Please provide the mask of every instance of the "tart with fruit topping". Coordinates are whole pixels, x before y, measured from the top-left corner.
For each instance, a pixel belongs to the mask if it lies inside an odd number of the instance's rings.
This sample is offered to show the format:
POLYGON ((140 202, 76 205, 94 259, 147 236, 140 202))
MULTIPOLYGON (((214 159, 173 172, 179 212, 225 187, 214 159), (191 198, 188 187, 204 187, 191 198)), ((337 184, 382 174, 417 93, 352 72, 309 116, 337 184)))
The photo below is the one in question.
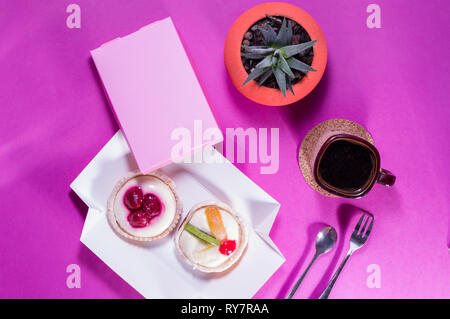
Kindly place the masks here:
POLYGON ((247 245, 248 239, 247 229, 237 214, 228 206, 222 203, 215 201, 207 201, 199 204, 193 207, 190 211, 177 232, 175 240, 177 249, 187 263, 203 272, 221 272, 227 269, 240 259, 247 245))
POLYGON ((162 238, 172 231, 177 224, 180 218, 182 208, 176 192, 174 182, 166 176, 158 172, 148 174, 144 174, 137 172, 132 172, 117 183, 108 201, 108 220, 115 231, 126 238, 141 241, 149 241, 162 238))

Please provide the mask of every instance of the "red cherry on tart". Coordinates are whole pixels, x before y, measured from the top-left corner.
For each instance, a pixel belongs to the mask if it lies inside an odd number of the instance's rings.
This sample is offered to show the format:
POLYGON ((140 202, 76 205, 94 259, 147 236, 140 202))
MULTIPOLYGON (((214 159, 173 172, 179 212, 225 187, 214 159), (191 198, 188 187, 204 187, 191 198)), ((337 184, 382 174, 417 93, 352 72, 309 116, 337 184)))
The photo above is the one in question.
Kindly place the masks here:
POLYGON ((161 205, 160 201, 156 195, 154 194, 149 193, 144 195, 141 207, 142 210, 150 219, 159 215, 161 211, 161 205))
POLYGON ((124 198, 124 202, 127 207, 132 210, 136 210, 140 208, 142 204, 143 198, 144 196, 142 190, 139 186, 135 186, 130 188, 126 191, 124 198))
POLYGON ((137 211, 129 213, 128 218, 127 218, 131 226, 137 228, 141 228, 146 226, 150 223, 150 219, 144 212, 140 211, 137 211))
POLYGON ((234 240, 227 240, 223 242, 222 243, 219 247, 219 250, 221 254, 229 256, 236 248, 236 241, 234 240))
POLYGON ((162 206, 158 196, 152 193, 148 193, 144 195, 142 190, 140 186, 132 186, 124 193, 123 199, 125 206, 130 210, 127 219, 130 225, 135 228, 142 228, 147 226, 150 222, 150 221, 161 213, 162 206))
POLYGON ((145 175, 137 172, 133 172, 123 179, 118 182, 113 191, 108 202, 108 219, 114 230, 125 237, 140 241, 148 241, 162 238, 175 228, 181 214, 181 204, 175 191, 174 183, 167 177, 157 172, 145 175))

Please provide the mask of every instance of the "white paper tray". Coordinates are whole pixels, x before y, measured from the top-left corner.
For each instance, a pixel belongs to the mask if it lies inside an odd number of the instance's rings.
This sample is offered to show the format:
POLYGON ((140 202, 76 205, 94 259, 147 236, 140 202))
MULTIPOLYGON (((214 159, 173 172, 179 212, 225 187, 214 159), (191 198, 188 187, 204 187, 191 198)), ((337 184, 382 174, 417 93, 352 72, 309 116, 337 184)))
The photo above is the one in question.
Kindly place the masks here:
POLYGON ((205 200, 216 199, 228 204, 241 214, 249 229, 249 242, 247 250, 238 264, 225 274, 203 274, 190 268, 179 257, 174 246, 173 233, 161 240, 153 242, 136 244, 125 241, 114 232, 108 223, 105 212, 107 200, 115 183, 129 171, 138 169, 122 132, 118 131, 73 182, 70 186, 89 207, 88 213, 80 240, 119 275, 146 298, 251 298, 258 290, 281 265, 285 259, 269 237, 269 233, 280 206, 278 202, 271 197, 236 168, 217 151, 210 146, 205 152, 208 157, 204 163, 181 163, 171 164, 159 170, 174 180, 183 205, 183 217, 194 204, 205 200))

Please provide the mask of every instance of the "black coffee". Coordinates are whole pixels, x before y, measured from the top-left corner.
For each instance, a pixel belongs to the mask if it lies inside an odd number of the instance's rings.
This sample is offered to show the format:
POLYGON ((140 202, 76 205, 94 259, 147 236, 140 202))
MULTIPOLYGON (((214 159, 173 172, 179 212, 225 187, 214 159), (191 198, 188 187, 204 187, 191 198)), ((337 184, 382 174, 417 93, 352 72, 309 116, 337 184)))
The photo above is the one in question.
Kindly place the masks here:
POLYGON ((329 145, 325 151, 319 164, 318 171, 321 178, 327 183, 333 187, 349 191, 356 191, 364 187, 370 179, 375 163, 375 159, 372 151, 362 145, 345 140, 337 140, 329 145))

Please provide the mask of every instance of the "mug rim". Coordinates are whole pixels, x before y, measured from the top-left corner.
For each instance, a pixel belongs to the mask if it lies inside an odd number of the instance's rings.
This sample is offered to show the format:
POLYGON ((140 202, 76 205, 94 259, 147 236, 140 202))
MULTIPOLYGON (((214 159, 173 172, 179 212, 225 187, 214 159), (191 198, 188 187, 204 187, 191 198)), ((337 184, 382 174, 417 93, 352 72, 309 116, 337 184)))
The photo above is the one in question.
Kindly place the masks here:
POLYGON ((329 192, 333 194, 341 197, 350 198, 359 198, 367 194, 371 189, 375 183, 378 177, 380 169, 380 156, 378 151, 375 146, 366 140, 354 135, 348 134, 337 134, 328 138, 323 144, 319 150, 316 156, 314 163, 314 178, 316 182, 320 187, 329 192), (370 150, 373 154, 375 158, 375 165, 374 172, 371 177, 371 179, 365 186, 354 192, 348 192, 342 191, 337 188, 327 186, 327 183, 322 182, 322 180, 319 176, 318 170, 319 164, 325 152, 330 145, 337 140, 347 140, 361 144, 370 150))

